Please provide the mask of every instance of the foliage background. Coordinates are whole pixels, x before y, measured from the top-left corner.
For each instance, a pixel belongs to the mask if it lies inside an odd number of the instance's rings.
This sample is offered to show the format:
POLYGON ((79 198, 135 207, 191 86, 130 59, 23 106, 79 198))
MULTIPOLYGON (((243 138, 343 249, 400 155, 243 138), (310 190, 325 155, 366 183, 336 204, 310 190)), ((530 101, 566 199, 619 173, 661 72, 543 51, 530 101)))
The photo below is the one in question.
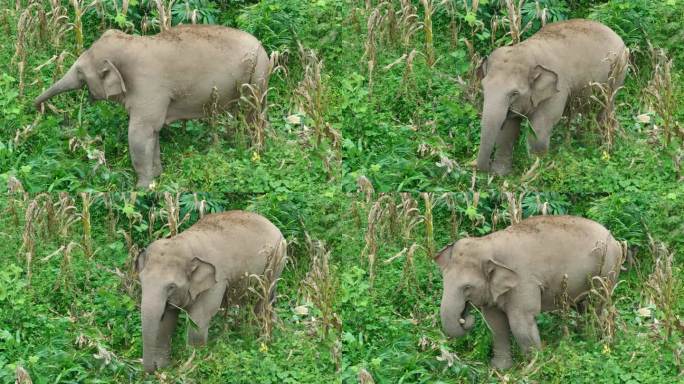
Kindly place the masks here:
MULTIPOLYGON (((199 120, 164 128, 161 141, 164 171, 154 192, 125 193, 135 182, 127 150, 125 110, 109 103, 89 104, 81 91, 54 98, 55 111, 37 114, 29 103, 76 59, 80 45, 87 47, 108 27, 149 34, 159 31, 160 14, 154 1, 102 1, 20 1, 3 3, 0 20, 0 182, 10 187, 0 200, 0 261, 0 382, 12 382, 21 368, 37 383, 58 382, 288 382, 292 383, 355 382, 367 371, 376 383, 523 382, 661 383, 682 381, 682 252, 684 248, 684 188, 681 177, 682 143, 676 135, 667 144, 662 126, 668 117, 680 122, 684 111, 678 102, 663 115, 654 109, 645 92, 656 68, 648 42, 673 58, 670 89, 675 100, 681 99, 682 20, 684 4, 678 0, 538 1, 550 21, 582 16, 599 20, 615 29, 632 49, 633 69, 618 99, 617 117, 622 129, 609 149, 591 115, 556 127, 550 154, 536 162, 519 142, 513 174, 503 179, 473 173, 469 164, 476 155, 479 137, 479 96, 471 75, 475 64, 495 47, 510 42, 510 13, 504 1, 448 1, 436 2, 428 29, 425 1, 392 1, 395 13, 406 7, 408 41, 391 34, 386 20, 369 33, 369 18, 387 13, 389 3, 321 0, 179 0, 170 7, 171 22, 207 22, 245 29, 260 38, 269 52, 280 51, 285 69, 272 76, 268 114, 271 125, 262 151, 252 145, 247 127, 224 115, 217 124, 199 120), (508 373, 488 368, 491 337, 482 320, 467 338, 448 341, 438 328, 441 276, 429 258, 438 248, 465 235, 483 235, 515 221, 517 214, 576 214, 597 220, 634 247, 636 264, 627 270, 613 297, 617 316, 607 323, 573 313, 543 314, 538 320, 546 348, 529 362, 517 356, 518 365, 508 373), (130 266, 135 251, 170 232, 169 213, 176 206, 185 229, 199 218, 202 200, 205 212, 244 208, 262 213, 283 230, 291 244, 291 261, 280 284, 277 308, 279 323, 270 342, 260 337, 258 325, 246 311, 230 310, 213 321, 210 346, 194 350, 184 345, 182 325, 175 336, 172 366, 154 376, 144 376, 140 363, 139 288, 130 266), (304 283, 311 272, 313 256, 330 251, 330 272, 324 276, 334 294, 321 303, 314 303, 304 283), (659 241, 674 255, 669 272, 672 296, 663 302, 647 288, 659 260, 665 260, 659 241), (322 103, 307 111, 297 90, 307 78, 319 87, 322 103), (311 74, 312 63, 323 63, 319 82, 311 74), (317 141, 316 118, 322 118, 325 134, 317 141), (327 307, 340 319, 322 320, 327 307), (611 339, 602 330, 605 325, 616 327, 611 339), (433 37, 432 48, 425 44, 430 30, 433 37), (676 330, 668 336, 668 317, 676 330), (373 58, 372 83, 368 61, 373 58)), ((525 38, 542 26, 536 3, 526 1, 521 10, 525 38)))
POLYGON ((18 366, 29 371, 34 383, 63 382, 124 382, 281 383, 355 382, 363 369, 378 383, 461 382, 555 382, 658 383, 679 381, 682 374, 681 314, 684 309, 681 262, 683 243, 682 201, 671 196, 538 193, 512 195, 485 191, 476 193, 362 195, 350 194, 330 196, 294 194, 85 194, 72 199, 68 194, 14 195, 0 203, 3 268, 0 274, 0 382, 12 381, 18 366), (508 372, 492 371, 487 364, 492 339, 481 318, 472 333, 460 340, 448 340, 441 332, 439 322, 441 275, 429 254, 461 236, 485 234, 508 225, 518 215, 527 216, 541 213, 582 215, 605 223, 619 240, 627 240, 637 253, 612 297, 617 316, 606 323, 572 312, 545 313, 538 320, 545 349, 530 362, 517 355, 517 366, 508 372), (182 231, 198 219, 201 213, 237 208, 259 212, 273 221, 288 238, 290 260, 279 286, 276 310, 279 320, 270 341, 260 337, 259 326, 246 309, 223 311, 213 320, 208 347, 194 349, 184 344, 185 320, 181 320, 175 336, 171 367, 153 376, 142 374, 138 282, 131 266, 138 249, 159 237, 169 236, 174 208, 182 231), (648 236, 664 242, 676 258, 670 262, 672 298, 663 305, 647 287, 658 255, 648 236), (307 288, 313 257, 329 251, 329 273, 324 276, 333 292, 320 304, 307 288), (667 335, 666 313, 675 314, 674 333, 667 335), (328 307, 335 315, 327 324, 322 312, 328 307), (600 329, 606 325, 615 328, 613 339, 600 329))

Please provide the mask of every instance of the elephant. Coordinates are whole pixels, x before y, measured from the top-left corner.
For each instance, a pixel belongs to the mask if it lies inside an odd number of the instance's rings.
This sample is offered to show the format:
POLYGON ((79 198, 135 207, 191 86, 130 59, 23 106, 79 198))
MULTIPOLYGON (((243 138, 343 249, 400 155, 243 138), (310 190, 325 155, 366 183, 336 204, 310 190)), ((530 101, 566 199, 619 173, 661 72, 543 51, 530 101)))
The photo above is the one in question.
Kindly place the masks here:
MULTIPOLYGON (((476 162, 477 169, 502 176, 509 174, 512 168, 512 151, 520 133, 520 125, 523 117, 528 119, 534 134, 528 136, 528 148, 531 153, 541 155, 547 152, 552 129, 560 120, 571 97, 590 98, 591 82, 612 84, 615 90, 622 86, 626 75, 626 63, 629 54, 622 39, 610 28, 598 22, 581 19, 575 19, 548 24, 528 39, 515 45, 497 48, 478 67, 478 76, 481 80, 483 99, 480 146, 476 162), (494 161, 490 160, 496 146, 494 161)), ((612 96, 598 121, 605 120, 605 110, 613 107, 615 92, 612 96)))
POLYGON ((255 213, 237 210, 207 215, 186 230, 170 238, 156 240, 139 254, 135 262, 142 288, 141 311, 143 346, 143 366, 146 372, 152 372, 168 365, 170 360, 171 339, 180 310, 184 310, 197 328, 187 327, 187 344, 194 346, 200 346, 206 344, 210 322, 230 294, 246 294, 248 289, 244 279, 253 275, 269 277, 269 294, 255 307, 262 310, 266 300, 272 304, 275 300, 277 282, 285 265, 287 254, 287 243, 278 228, 266 218, 255 213))
POLYGON ((473 328, 475 320, 470 311, 472 305, 479 309, 493 333, 493 355, 490 363, 497 369, 509 369, 512 365, 510 338, 511 332, 524 354, 542 347, 535 318, 540 312, 563 308, 567 305, 580 307, 585 305, 593 277, 598 276, 616 283, 623 259, 623 248, 607 229, 595 221, 575 216, 536 216, 525 219, 503 230, 481 237, 469 237, 463 238, 439 251, 435 259, 441 270, 443 278, 443 289, 440 310, 441 323, 444 333, 450 337, 461 337, 473 328))
POLYGON ((152 36, 132 36, 118 30, 108 30, 84 52, 77 59, 64 76, 33 101, 36 108, 55 95, 87 86, 92 100, 111 100, 123 105, 129 114, 128 141, 132 164, 138 177, 137 188, 147 188, 162 171, 159 143, 159 133, 163 125, 179 120, 195 119, 206 116, 212 108, 220 111, 234 109, 239 99, 242 86, 250 83, 256 94, 265 99, 271 67, 269 56, 257 38, 246 32, 226 27, 209 25, 183 25, 174 27, 152 36))

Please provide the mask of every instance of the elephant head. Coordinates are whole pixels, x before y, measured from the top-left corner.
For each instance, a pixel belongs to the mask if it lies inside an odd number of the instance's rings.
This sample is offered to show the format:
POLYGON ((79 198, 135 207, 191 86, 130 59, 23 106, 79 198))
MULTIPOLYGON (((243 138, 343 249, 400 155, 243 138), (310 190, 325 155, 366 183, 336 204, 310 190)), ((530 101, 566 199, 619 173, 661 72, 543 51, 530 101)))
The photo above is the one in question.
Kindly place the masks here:
POLYGON ((443 279, 443 292, 440 310, 441 321, 444 332, 450 337, 462 337, 473 327, 474 319, 472 315, 468 313, 468 304, 474 305, 478 307, 492 305, 498 302, 506 292, 518 285, 518 277, 516 272, 499 262, 495 261, 492 253, 484 243, 477 239, 465 238, 441 250, 434 259, 442 271, 443 279))
POLYGON ((34 105, 37 109, 44 102, 56 95, 65 92, 79 89, 87 85, 90 95, 94 100, 111 99, 119 102, 126 93, 126 87, 124 79, 117 65, 120 58, 116 50, 112 49, 116 45, 111 41, 114 36, 126 35, 119 31, 108 31, 96 42, 78 58, 64 76, 34 100, 34 105))
POLYGON ((493 151, 497 137, 501 131, 504 123, 510 113, 521 115, 528 115, 544 101, 558 92, 558 74, 552 70, 538 63, 520 52, 515 52, 515 47, 504 47, 496 50, 486 59, 482 62, 478 69, 478 75, 482 80, 482 86, 484 99, 481 126, 481 138, 477 162, 478 168, 484 171, 488 171, 490 167, 490 158, 493 151))
POLYGON ((143 342, 143 363, 145 370, 149 372, 167 365, 170 351, 169 339, 170 335, 162 334, 161 325, 169 307, 184 308, 190 307, 199 294, 212 287, 216 282, 216 270, 214 266, 196 257, 191 247, 185 243, 181 244, 172 240, 162 239, 154 242, 144 251, 139 254, 136 261, 136 269, 139 273, 142 289, 141 311, 143 342))

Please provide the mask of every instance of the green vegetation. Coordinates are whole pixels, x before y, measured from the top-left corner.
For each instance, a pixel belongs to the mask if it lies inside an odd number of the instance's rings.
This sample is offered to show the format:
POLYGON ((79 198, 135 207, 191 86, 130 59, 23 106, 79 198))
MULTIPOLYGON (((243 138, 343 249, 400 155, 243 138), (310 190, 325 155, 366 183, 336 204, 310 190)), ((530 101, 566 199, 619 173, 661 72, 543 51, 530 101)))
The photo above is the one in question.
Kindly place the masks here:
POLYGON ((35 383, 126 382, 201 383, 518 383, 675 383, 684 381, 684 269, 684 203, 682 74, 684 1, 678 0, 527 1, 393 0, 282 0, 94 1, 5 0, 0 17, 0 184, 9 186, 0 203, 0 382, 23 382, 25 374, 35 383), (230 115, 174 124, 161 131, 163 172, 153 191, 133 193, 135 175, 129 159, 124 108, 110 103, 89 104, 86 90, 60 95, 41 114, 30 105, 34 97, 65 72, 76 56, 109 27, 142 34, 157 34, 160 25, 194 22, 233 26, 257 35, 280 66, 271 77, 267 128, 263 148, 254 140, 255 128, 230 115), (630 246, 630 257, 602 317, 561 310, 538 318, 545 349, 528 361, 517 353, 514 369, 500 373, 488 367, 491 337, 482 318, 468 337, 449 341, 440 330, 441 274, 430 258, 437 249, 463 236, 481 236, 525 217, 542 213, 579 215, 599 221, 630 246), (270 339, 261 335, 259 320, 246 308, 229 308, 213 320, 208 347, 194 349, 184 344, 185 319, 175 334, 171 367, 149 376, 141 368, 140 288, 131 264, 137 252, 155 239, 169 235, 176 222, 184 230, 206 213, 230 209, 252 210, 265 215, 281 229, 290 244, 290 261, 279 284, 276 325, 270 339), (576 17, 598 19, 618 31, 632 51, 630 74, 617 99, 616 116, 621 128, 614 132, 595 123, 596 106, 555 127, 550 153, 539 160, 528 154, 522 137, 516 148, 513 173, 505 179, 472 172, 480 135, 480 94, 474 68, 493 48, 528 37, 546 23, 576 17))
POLYGON ((0 205, 3 268, 0 272, 0 382, 12 381, 18 366, 27 370, 35 383, 62 382, 137 382, 282 383, 354 382, 364 369, 377 383, 458 382, 550 382, 657 383, 681 381, 682 361, 681 315, 684 310, 681 259, 667 259, 684 251, 682 211, 684 204, 672 196, 534 193, 524 195, 483 192, 442 194, 336 195, 150 194, 82 194, 72 198, 68 194, 12 195, 0 205), (540 316, 539 322, 545 349, 528 363, 519 355, 517 367, 503 374, 487 367, 491 336, 480 318, 474 331, 462 340, 448 341, 439 328, 440 272, 429 256, 436 249, 463 235, 481 235, 508 225, 512 220, 544 211, 550 214, 579 214, 607 224, 618 238, 638 249, 616 289, 607 312, 616 315, 600 317, 561 311, 540 316), (214 318, 208 347, 196 349, 184 345, 184 320, 176 333, 171 367, 150 377, 142 374, 139 306, 140 289, 131 265, 139 249, 157 238, 168 235, 177 221, 181 230, 195 222, 201 213, 236 208, 260 211, 280 227, 290 243, 290 261, 280 283, 276 311, 279 319, 270 340, 260 337, 259 325, 249 311, 232 308, 214 318))
MULTIPOLYGON (((520 8, 520 23, 511 23, 507 4, 502 1, 480 1, 476 10, 460 1, 435 2, 383 1, 367 9, 361 4, 332 1, 264 1, 257 3, 196 1, 178 2, 170 10, 172 22, 194 17, 197 22, 215 22, 244 29, 258 36, 270 52, 279 51, 281 69, 274 73, 268 98, 270 125, 263 150, 252 144, 250 127, 227 115, 203 122, 176 123, 162 131, 162 157, 165 170, 158 183, 157 189, 250 192, 308 192, 341 186, 344 191, 355 191, 358 177, 366 176, 378 191, 457 190, 467 188, 487 188, 493 181, 481 174, 473 180, 471 164, 479 143, 479 86, 473 72, 476 64, 495 47, 534 33, 542 24, 533 1, 520 8)), ((81 10, 82 16, 76 23, 73 6, 52 8, 47 2, 33 1, 32 6, 4 9, 5 32, 0 39, 2 48, 0 88, 1 115, 0 176, 18 178, 27 190, 112 191, 132 188, 134 177, 127 150, 125 110, 110 103, 88 104, 85 90, 58 97, 46 114, 37 114, 29 102, 69 66, 79 50, 76 37, 81 30, 86 47, 107 28, 122 28, 131 33, 157 33, 160 18, 155 1, 131 2, 125 13, 115 2, 97 2, 81 10)), ((624 89, 619 94, 616 111, 620 127, 616 133, 602 129, 594 122, 594 108, 556 127, 550 153, 537 162, 527 153, 523 138, 517 147, 513 174, 504 180, 510 185, 539 190, 584 192, 655 191, 674 184, 681 175, 682 149, 681 107, 678 60, 684 56, 678 39, 684 7, 678 1, 658 2, 639 0, 602 2, 593 6, 580 2, 539 1, 547 22, 583 16, 603 21, 620 33, 631 49, 633 66, 624 89)))

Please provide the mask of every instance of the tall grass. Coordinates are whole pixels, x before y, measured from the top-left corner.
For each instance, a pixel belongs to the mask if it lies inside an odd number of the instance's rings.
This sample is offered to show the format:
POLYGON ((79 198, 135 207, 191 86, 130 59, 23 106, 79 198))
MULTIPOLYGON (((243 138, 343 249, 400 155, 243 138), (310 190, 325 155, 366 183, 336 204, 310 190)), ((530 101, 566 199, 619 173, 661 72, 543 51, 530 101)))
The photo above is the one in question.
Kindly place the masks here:
POLYGON ((665 54, 664 50, 655 48, 648 42, 651 65, 653 69, 651 78, 644 90, 644 97, 652 110, 654 110, 662 120, 666 146, 670 144, 672 137, 676 136, 684 141, 684 130, 680 125, 677 118, 677 113, 679 102, 672 74, 673 61, 665 54))
POLYGON ((434 7, 433 0, 419 0, 423 8, 424 17, 423 24, 423 28, 425 39, 425 54, 427 62, 428 67, 433 67, 436 62, 436 57, 433 40, 433 33, 432 16, 434 12, 434 7))
POLYGON ((337 294, 338 282, 333 270, 330 265, 330 260, 331 252, 322 241, 313 239, 305 232, 306 249, 310 260, 310 264, 308 272, 301 285, 306 301, 313 303, 320 310, 322 337, 327 338, 332 329, 341 330, 342 325, 340 317, 335 311, 335 305, 337 294))
POLYGON ((649 250, 653 260, 653 271, 648 277, 645 283, 645 292, 648 301, 654 304, 657 309, 662 313, 662 322, 668 338, 672 336, 674 332, 681 328, 681 324, 682 320, 679 316, 680 302, 677 295, 681 290, 681 281, 675 275, 676 264, 675 263, 675 252, 668 249, 664 243, 654 240, 649 234, 649 250))
POLYGON ((258 297, 259 301, 254 312, 261 331, 261 337, 267 341, 271 339, 273 329, 276 322, 276 314, 274 306, 275 297, 271 298, 271 293, 275 292, 275 288, 280 278, 276 276, 283 267, 286 262, 287 254, 287 243, 283 238, 274 249, 267 259, 265 271, 262 275, 252 275, 249 277, 257 282, 256 287, 250 285, 250 290, 258 297))
POLYGON ((368 92, 369 100, 372 100, 373 90, 373 83, 375 67, 377 62, 377 30, 381 27, 384 16, 381 11, 381 8, 384 3, 380 3, 377 7, 373 9, 367 21, 367 30, 366 39, 364 45, 364 49, 363 60, 365 60, 367 65, 368 81, 368 92))
POLYGON ((598 128, 601 133, 603 145, 609 150, 612 149, 614 138, 618 133, 622 133, 620 127, 617 117, 614 104, 617 92, 624 87, 616 82, 628 68, 629 51, 625 50, 616 54, 617 58, 611 65, 608 79, 606 83, 591 82, 590 84, 594 89, 594 93, 591 97, 602 109, 598 116, 598 128))
POLYGON ((90 208, 93 202, 93 196, 88 192, 83 192, 80 194, 81 198, 81 203, 82 209, 80 215, 82 225, 83 235, 83 247, 85 254, 88 258, 92 257, 94 253, 92 242, 92 226, 91 221, 90 208))

